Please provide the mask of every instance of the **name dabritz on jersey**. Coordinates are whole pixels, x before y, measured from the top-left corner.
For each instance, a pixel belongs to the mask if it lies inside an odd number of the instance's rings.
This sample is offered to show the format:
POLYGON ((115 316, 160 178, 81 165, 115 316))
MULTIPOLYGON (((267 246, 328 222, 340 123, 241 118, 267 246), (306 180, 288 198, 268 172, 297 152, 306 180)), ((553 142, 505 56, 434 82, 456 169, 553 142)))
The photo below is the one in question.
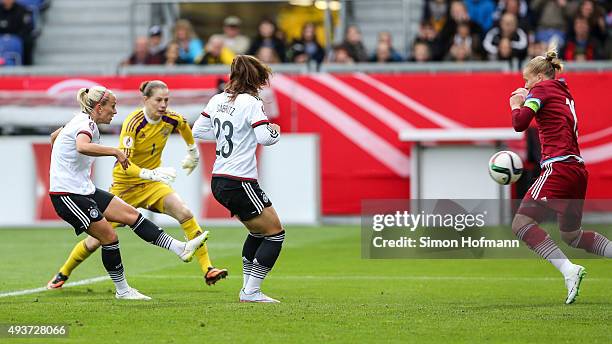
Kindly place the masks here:
POLYGON ((230 94, 224 92, 213 96, 202 113, 201 117, 195 123, 193 129, 194 138, 216 140, 216 158, 213 169, 213 176, 243 180, 256 181, 258 177, 256 155, 257 144, 272 145, 279 141, 280 133, 269 126, 270 123, 263 109, 263 102, 258 98, 248 94, 240 94, 232 101, 230 94))
POLYGON ((234 111, 235 111, 235 107, 231 106, 227 104, 218 104, 217 107, 217 112, 221 113, 225 113, 231 116, 232 116, 234 111))

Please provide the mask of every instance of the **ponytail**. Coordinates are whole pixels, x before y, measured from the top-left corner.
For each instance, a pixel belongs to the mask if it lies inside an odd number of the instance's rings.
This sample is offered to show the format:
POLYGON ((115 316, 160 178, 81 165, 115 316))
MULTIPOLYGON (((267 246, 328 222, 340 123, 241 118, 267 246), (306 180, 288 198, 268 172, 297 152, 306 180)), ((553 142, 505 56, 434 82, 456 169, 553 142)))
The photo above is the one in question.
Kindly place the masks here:
POLYGON ((559 72, 559 73, 563 71, 563 65, 558 57, 558 54, 555 48, 553 47, 546 52, 546 56, 545 57, 546 59, 554 69, 554 70, 559 72))
POLYGON ((91 88, 81 88, 77 93, 77 101, 79 104, 83 113, 90 114, 94 111, 93 110, 98 104, 103 105, 108 101, 110 95, 114 93, 103 86, 95 86, 91 88))

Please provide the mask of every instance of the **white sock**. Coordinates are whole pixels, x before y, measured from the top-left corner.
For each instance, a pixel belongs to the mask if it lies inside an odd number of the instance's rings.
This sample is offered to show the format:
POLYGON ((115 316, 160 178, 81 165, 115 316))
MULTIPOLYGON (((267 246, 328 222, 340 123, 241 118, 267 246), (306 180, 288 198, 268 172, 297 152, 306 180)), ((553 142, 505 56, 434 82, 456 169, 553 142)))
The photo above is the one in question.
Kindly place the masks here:
POLYGON ((250 276, 248 279, 244 288, 246 294, 251 294, 260 290, 261 285, 263 281, 267 274, 271 269, 267 267, 260 265, 257 261, 257 259, 254 259, 250 276))
POLYGON ((567 259, 549 259, 550 262, 562 273, 564 277, 568 277, 570 275, 574 272, 574 264, 570 261, 567 259))
POLYGON ((118 282, 114 282, 116 289, 117 294, 122 295, 120 294, 124 294, 129 291, 130 287, 128 284, 126 279, 122 279, 124 280, 118 282))
POLYGON ((252 266, 252 262, 251 262, 245 257, 243 257, 243 287, 241 288, 245 289, 247 285, 247 283, 251 275, 252 266))
POLYGON ((167 249, 173 252, 177 255, 179 255, 185 250, 186 243, 175 239, 166 233, 162 232, 154 243, 156 245, 167 249))
POLYGON ((246 282, 244 288, 245 293, 247 294, 251 294, 256 292, 260 290, 263 279, 257 278, 253 276, 250 276, 246 282))
POLYGON ((177 255, 180 255, 184 251, 186 244, 187 243, 174 239, 173 238, 169 245, 169 250, 173 252, 177 255))

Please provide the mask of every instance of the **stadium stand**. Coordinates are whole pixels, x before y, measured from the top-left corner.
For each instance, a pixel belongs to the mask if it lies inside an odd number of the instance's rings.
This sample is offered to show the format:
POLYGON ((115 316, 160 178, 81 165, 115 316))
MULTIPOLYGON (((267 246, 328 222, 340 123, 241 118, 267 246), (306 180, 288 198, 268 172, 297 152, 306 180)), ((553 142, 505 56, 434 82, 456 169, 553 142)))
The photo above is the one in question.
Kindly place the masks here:
POLYGON ((45 14, 45 27, 38 41, 36 52, 36 63, 40 65, 67 66, 81 65, 84 60, 89 64, 110 64, 115 66, 129 56, 133 45, 131 35, 131 24, 133 20, 135 29, 138 35, 146 34, 151 12, 151 5, 139 5, 137 10, 132 11, 131 1, 116 0, 98 1, 54 0, 45 14))
POLYGON ((7 34, 3 34, 5 35, 0 36, 0 59, 1 57, 0 65, 11 66, 20 65, 22 64, 23 48, 23 44, 21 39, 19 36, 7 34))
MULTIPOLYGON (((18 0, 33 12, 34 29, 30 33, 4 32, 21 35, 24 44, 22 62, 29 64, 32 39, 41 31, 40 18, 44 19, 45 29, 37 40, 36 65, 76 67, 84 58, 91 64, 104 65, 108 68, 129 64, 166 64, 166 46, 171 45, 170 64, 227 64, 232 39, 219 34, 219 25, 223 30, 236 28, 243 45, 250 40, 248 53, 261 56, 267 61, 289 63, 349 63, 419 61, 482 61, 493 60, 510 61, 511 68, 519 68, 525 59, 542 53, 549 43, 556 42, 563 58, 570 61, 609 60, 612 55, 612 2, 598 0, 534 1, 516 0, 384 0, 376 1, 346 0, 329 15, 313 16, 317 42, 322 50, 315 58, 304 58, 299 37, 309 15, 296 18, 292 26, 287 20, 286 10, 263 11, 260 3, 245 1, 254 10, 251 18, 245 18, 244 14, 224 11, 222 17, 202 9, 208 6, 225 6, 221 0, 212 5, 210 1, 175 0, 159 1, 136 0, 132 1, 112 0, 103 2, 68 0, 55 0, 49 8, 49 0, 18 0), (187 53, 187 44, 173 33, 185 31, 176 29, 175 24, 193 26, 188 43, 201 42, 187 53), (156 55, 153 59, 143 55, 145 37, 151 54, 156 55), (134 48, 141 50, 141 58, 133 59, 134 48), (179 57, 174 57, 174 43, 178 43, 179 57), (178 11, 163 12, 164 6, 173 7, 178 11), (272 36, 263 31, 272 26, 272 36), (154 27, 156 31, 153 35, 146 31, 154 27), (224 42, 220 42, 210 37, 222 37, 224 42), (43 16, 36 14, 48 7, 43 16), (261 46, 275 50, 264 49, 258 54, 261 46), (95 41, 90 38, 94 35, 98 37, 95 41)), ((16 0, 3 0, 8 3, 16 0)))
MULTIPOLYGON (((32 65, 32 55, 34 40, 34 36, 33 32, 34 26, 32 12, 22 5, 14 1, 16 0, 3 0, 0 4, 0 34, 8 34, 17 36, 21 41, 22 50, 19 56, 18 63, 14 62, 12 64, 14 65, 19 64, 32 65)), ((18 61, 14 57, 12 61, 18 61)))
POLYGON ((404 53, 409 49, 419 29, 419 24, 423 9, 423 0, 381 0, 379 1, 352 1, 350 5, 352 6, 352 18, 351 22, 357 23, 361 31, 363 39, 366 49, 370 54, 376 51, 378 34, 383 31, 388 31, 395 38, 394 42, 396 51, 404 53))
POLYGON ((37 38, 40 34, 42 29, 43 22, 42 24, 42 12, 48 8, 50 4, 50 0, 17 0, 16 2, 26 8, 31 12, 32 16, 33 27, 32 36, 37 38))

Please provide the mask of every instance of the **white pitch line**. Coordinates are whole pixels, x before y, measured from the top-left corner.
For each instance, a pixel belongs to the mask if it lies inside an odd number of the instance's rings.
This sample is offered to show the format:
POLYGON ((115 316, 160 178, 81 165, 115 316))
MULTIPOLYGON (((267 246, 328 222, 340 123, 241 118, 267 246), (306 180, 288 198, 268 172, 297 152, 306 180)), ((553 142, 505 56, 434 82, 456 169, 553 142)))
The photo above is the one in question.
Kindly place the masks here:
MULTIPOLYGON (((279 276, 269 276, 268 279, 301 280, 415 280, 454 281, 541 281, 558 281, 560 278, 552 277, 497 277, 475 276, 370 276, 325 276, 303 275, 281 275, 279 276)), ((185 275, 139 275, 132 278, 157 279, 201 279, 201 276, 185 275)), ((588 278, 588 282, 595 281, 612 281, 610 278, 588 278)))
MULTIPOLYGON (((8 292, 0 294, 0 298, 14 296, 18 296, 32 294, 42 292, 51 291, 45 287, 40 287, 38 288, 30 289, 8 292)), ((97 277, 71 282, 66 283, 62 288, 70 287, 79 286, 97 283, 102 281, 109 280, 109 276, 101 276, 97 277)))
MULTIPOLYGON (((451 281, 530 281, 556 281, 560 278, 546 277, 501 277, 469 276, 370 276, 324 276, 302 275, 282 275, 280 276, 270 276, 269 279, 300 280, 405 280, 422 281, 426 280, 451 281)), ((200 275, 135 275, 131 278, 158 279, 201 279, 200 275)), ((110 279, 107 275, 66 283, 62 288, 79 286, 92 284, 110 279)), ((37 288, 3 293, 0 294, 0 298, 25 295, 49 291, 46 287, 37 288)), ((588 282, 599 282, 612 281, 610 278, 588 278, 588 282)))

